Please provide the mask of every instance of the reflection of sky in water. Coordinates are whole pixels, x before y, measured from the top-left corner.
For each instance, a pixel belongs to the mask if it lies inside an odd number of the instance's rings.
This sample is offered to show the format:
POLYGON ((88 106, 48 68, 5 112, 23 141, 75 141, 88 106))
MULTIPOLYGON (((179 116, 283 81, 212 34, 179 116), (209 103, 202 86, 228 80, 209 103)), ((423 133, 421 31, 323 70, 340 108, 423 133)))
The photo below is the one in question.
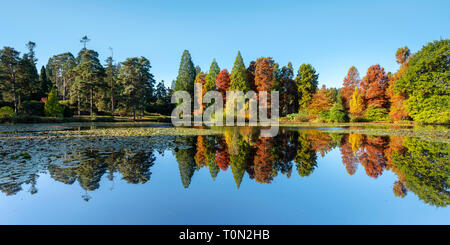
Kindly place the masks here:
POLYGON ((311 176, 304 178, 294 175, 287 179, 285 175, 276 176, 271 184, 261 184, 245 176, 239 190, 237 189, 230 169, 220 172, 213 182, 207 167, 196 171, 188 189, 183 188, 174 156, 167 150, 163 157, 156 152, 157 161, 151 169, 152 173, 150 181, 145 184, 134 185, 126 183, 117 173, 113 183, 104 174, 99 189, 88 193, 92 198, 88 203, 80 197, 86 193, 78 184, 68 185, 53 180, 46 173, 40 176, 37 184, 39 191, 35 196, 23 190, 14 196, 1 195, 0 204, 0 224, 7 224, 429 224, 448 224, 450 216, 450 209, 433 207, 423 203, 415 195, 411 194, 402 199, 394 196, 392 192, 392 183, 397 179, 394 173, 387 171, 375 180, 367 176, 361 167, 353 176, 349 176, 340 161, 340 153, 338 149, 334 149, 323 158, 318 155, 318 167, 311 176))
MULTIPOLYGON (((116 147, 113 159, 108 151, 76 153, 65 157, 79 157, 82 163, 79 167, 75 161, 67 165, 62 164, 64 159, 52 160, 58 167, 56 173, 50 164, 52 178, 47 169, 49 165, 42 161, 32 164, 36 156, 27 162, 20 159, 7 163, 7 157, 0 165, 4 171, 0 175, 1 189, 5 190, 7 184, 14 181, 23 184, 10 187, 12 194, 7 196, 4 191, 0 193, 0 224, 449 224, 450 209, 437 207, 420 199, 418 193, 409 190, 404 198, 396 197, 393 192, 394 183, 400 181, 399 173, 403 172, 388 164, 380 169, 374 162, 381 157, 387 159, 391 151, 404 152, 405 137, 370 137, 359 135, 330 135, 314 130, 288 131, 282 130, 276 141, 262 141, 250 131, 244 129, 240 131, 225 131, 223 136, 184 137, 177 139, 173 137, 152 138, 159 146, 147 146, 141 142, 150 142, 149 138, 143 138, 135 142, 133 137, 117 138, 119 143, 111 141, 116 147), (240 157, 246 152, 253 155, 251 168, 242 169, 244 175, 238 189, 236 184, 239 168, 231 165, 224 171, 220 170, 213 181, 208 165, 195 169, 196 161, 210 152, 220 152, 224 144, 229 153, 238 152, 240 157), (274 175, 270 170, 257 173, 256 166, 263 167, 270 155, 263 155, 272 150, 279 151, 275 155, 287 158, 292 165, 290 175, 280 170, 274 175), (308 158, 311 153, 317 157, 317 164, 311 173, 306 169, 301 174, 310 173, 307 177, 300 177, 295 161, 299 155, 308 158), (349 160, 354 154, 353 150, 357 150, 358 155, 368 153, 364 164, 360 161, 354 174, 349 176, 350 167, 343 165, 343 151, 349 160), (37 194, 30 195, 31 181, 33 174, 38 174, 36 181, 37 194), (192 159, 193 168, 180 168, 182 159, 192 159), (115 166, 113 182, 109 178, 108 166, 115 166), (145 175, 132 175, 144 172, 148 168, 151 173, 148 182, 145 175), (153 152, 153 157, 145 154, 134 154, 141 150, 153 152), (130 180, 140 181, 146 184, 131 184, 130 180), (80 184, 80 180, 91 190, 87 191, 80 184), (146 165, 142 159, 155 159, 146 165), (96 182, 95 176, 101 176, 100 183, 96 182), (258 165, 256 160, 258 155, 262 156, 258 165), (128 173, 128 181, 124 180, 124 173, 128 173), (184 170, 184 178, 180 174, 180 169, 184 170), (66 173, 63 167, 70 167, 66 173), (192 178, 186 177, 193 172, 192 178), (260 184, 266 180, 269 184, 260 184)), ((440 161, 448 157, 448 144, 439 143, 423 144, 419 141, 408 141, 417 155, 421 149, 434 150, 435 160, 440 161)), ((443 188, 441 203, 448 203, 448 195, 443 188)), ((86 147, 92 150, 109 144, 100 141, 100 145, 86 147)), ((432 170, 446 178, 445 170, 432 170)), ((405 175, 406 183, 415 175, 405 175)), ((422 198, 427 196, 429 192, 421 192, 422 198)), ((54 146, 56 141, 50 141, 49 146, 54 146)), ((51 148, 46 148, 45 153, 52 152, 51 148)), ((92 142, 88 139, 78 142, 92 142)), ((436 192, 443 186, 437 186, 436 192)))

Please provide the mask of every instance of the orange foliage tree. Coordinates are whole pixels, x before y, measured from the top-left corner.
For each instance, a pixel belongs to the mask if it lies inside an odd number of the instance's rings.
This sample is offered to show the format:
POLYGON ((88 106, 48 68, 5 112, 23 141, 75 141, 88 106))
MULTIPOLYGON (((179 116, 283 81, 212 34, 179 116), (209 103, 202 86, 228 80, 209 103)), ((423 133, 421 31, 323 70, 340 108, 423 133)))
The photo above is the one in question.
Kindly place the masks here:
POLYGON ((227 92, 230 86, 230 75, 227 70, 228 69, 224 69, 220 71, 216 78, 216 81, 217 91, 221 93, 223 97, 224 101, 226 101, 226 90, 227 92))
POLYGON ((320 112, 326 111, 330 109, 333 103, 332 94, 331 96, 331 91, 327 90, 324 84, 321 89, 317 90, 313 95, 311 103, 308 107, 309 113, 311 116, 311 118, 316 118, 320 112))
POLYGON ((361 88, 364 99, 366 101, 367 107, 373 105, 380 108, 386 108, 388 105, 388 101, 385 93, 388 85, 388 77, 384 70, 381 66, 377 64, 370 67, 368 70, 366 75, 361 82, 361 88))
POLYGON ((357 87, 359 87, 361 80, 359 74, 359 73, 356 67, 352 66, 348 71, 348 72, 343 82, 343 86, 341 90, 341 97, 345 110, 349 110, 350 106, 349 104, 356 86, 357 87))

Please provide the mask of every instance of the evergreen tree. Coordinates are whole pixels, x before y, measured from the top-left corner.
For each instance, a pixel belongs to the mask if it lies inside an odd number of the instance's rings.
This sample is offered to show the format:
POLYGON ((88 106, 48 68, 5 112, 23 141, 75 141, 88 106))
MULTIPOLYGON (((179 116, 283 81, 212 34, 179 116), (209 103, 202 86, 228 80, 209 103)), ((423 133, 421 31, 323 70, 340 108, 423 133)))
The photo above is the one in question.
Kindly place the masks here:
POLYGON ((231 74, 230 90, 236 90, 243 91, 244 93, 250 90, 250 86, 248 82, 248 79, 246 67, 245 67, 243 59, 240 52, 238 51, 231 74))
POLYGON ((114 116, 115 106, 115 97, 117 100, 117 96, 118 90, 116 85, 117 81, 117 77, 119 72, 118 70, 118 66, 114 64, 114 61, 112 56, 111 56, 106 59, 106 66, 105 71, 106 75, 105 79, 109 86, 109 92, 111 111, 111 115, 114 116))
POLYGON ((295 80, 296 80, 299 102, 299 110, 305 110, 311 102, 312 98, 312 95, 316 92, 318 84, 318 79, 319 75, 317 74, 315 69, 309 64, 302 64, 299 69, 298 74, 295 80))
POLYGON ((215 59, 214 58, 211 64, 209 72, 206 77, 206 83, 203 89, 205 90, 205 92, 209 91, 216 90, 216 83, 215 83, 217 75, 219 74, 220 70, 220 69, 215 59))
POLYGON ((44 98, 50 91, 52 87, 52 83, 51 82, 47 77, 47 72, 44 65, 43 67, 42 65, 39 77, 39 98, 44 98))
POLYGON ((98 53, 92 50, 86 49, 81 52, 80 58, 80 62, 74 69, 76 76, 76 80, 78 91, 78 102, 80 102, 80 97, 84 94, 86 94, 84 91, 88 92, 90 100, 90 115, 93 116, 94 98, 94 93, 96 88, 105 86, 104 80, 103 80, 105 72, 103 67, 100 62, 98 58, 98 53))
POLYGON ((192 61, 191 56, 188 50, 185 50, 182 55, 179 68, 178 74, 175 85, 174 90, 175 91, 188 91, 192 98, 193 98, 194 90, 194 84, 196 73, 196 71, 194 65, 192 61))
POLYGON ((19 89, 16 76, 20 59, 19 56, 19 52, 13 48, 9 47, 4 47, 0 52, 0 78, 3 86, 2 90, 7 91, 7 94, 11 94, 15 113, 17 113, 18 109, 18 91, 19 89))

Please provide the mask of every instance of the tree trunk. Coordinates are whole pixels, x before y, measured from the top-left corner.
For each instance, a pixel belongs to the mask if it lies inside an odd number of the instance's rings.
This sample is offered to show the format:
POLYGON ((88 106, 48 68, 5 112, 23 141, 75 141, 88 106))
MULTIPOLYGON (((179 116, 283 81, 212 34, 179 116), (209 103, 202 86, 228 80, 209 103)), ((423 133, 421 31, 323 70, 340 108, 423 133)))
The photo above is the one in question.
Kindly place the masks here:
POLYGON ((91 86, 90 93, 90 115, 92 118, 93 114, 93 89, 91 86))
POLYGON ((11 65, 12 77, 13 90, 14 104, 14 110, 16 114, 17 112, 17 101, 16 88, 15 73, 11 65))
POLYGON ((77 95, 78 109, 78 117, 80 117, 80 91, 78 91, 77 95))

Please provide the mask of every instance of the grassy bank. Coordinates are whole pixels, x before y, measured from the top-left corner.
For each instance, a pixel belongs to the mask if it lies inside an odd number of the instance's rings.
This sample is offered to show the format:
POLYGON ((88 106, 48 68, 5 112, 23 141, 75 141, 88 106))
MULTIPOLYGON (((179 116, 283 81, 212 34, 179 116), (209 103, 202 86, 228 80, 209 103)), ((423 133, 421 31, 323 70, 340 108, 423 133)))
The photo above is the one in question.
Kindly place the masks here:
POLYGON ((119 116, 112 117, 110 116, 98 116, 91 118, 90 116, 72 117, 51 117, 29 116, 20 116, 6 117, 0 118, 0 124, 7 124, 30 123, 60 123, 83 122, 169 122, 171 121, 169 116, 159 115, 148 115, 141 117, 137 117, 136 120, 133 120, 133 117, 119 116))

